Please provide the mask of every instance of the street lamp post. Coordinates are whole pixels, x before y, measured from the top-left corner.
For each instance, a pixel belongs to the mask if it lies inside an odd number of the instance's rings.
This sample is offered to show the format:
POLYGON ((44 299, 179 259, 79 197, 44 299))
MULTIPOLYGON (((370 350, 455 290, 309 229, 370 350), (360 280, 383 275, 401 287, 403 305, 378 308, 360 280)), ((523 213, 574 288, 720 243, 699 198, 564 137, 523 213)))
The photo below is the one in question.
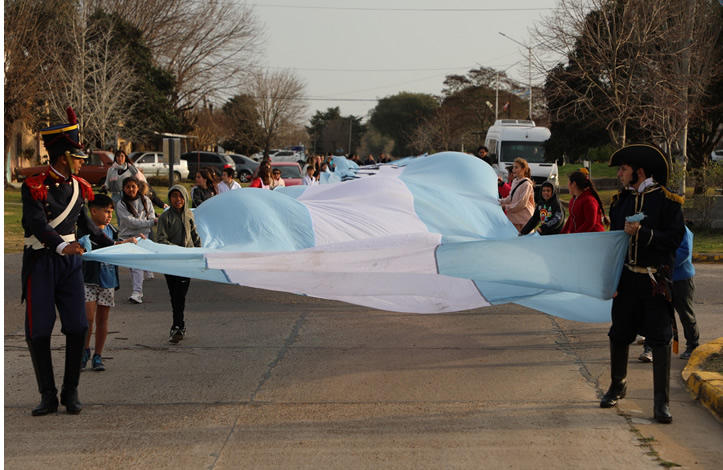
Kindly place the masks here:
POLYGON ((528 68, 529 74, 529 119, 532 120, 532 48, 523 44, 520 42, 508 36, 501 32, 499 34, 516 43, 527 49, 528 49, 528 58, 529 64, 528 68))

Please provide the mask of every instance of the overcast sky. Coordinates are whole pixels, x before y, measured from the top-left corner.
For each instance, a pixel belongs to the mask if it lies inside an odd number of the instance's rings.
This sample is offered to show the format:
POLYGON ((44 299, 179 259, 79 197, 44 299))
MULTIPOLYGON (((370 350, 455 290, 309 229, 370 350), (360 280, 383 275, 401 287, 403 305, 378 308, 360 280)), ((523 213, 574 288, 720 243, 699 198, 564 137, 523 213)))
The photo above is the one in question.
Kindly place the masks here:
POLYGON ((522 43, 533 43, 528 30, 544 16, 549 16, 557 0, 258 0, 251 2, 267 34, 265 65, 272 68, 291 68, 306 83, 310 117, 318 110, 339 106, 343 115, 365 116, 376 105, 375 100, 404 91, 440 94, 445 76, 453 73, 464 74, 470 69, 480 65, 502 70, 509 68, 508 75, 527 83, 527 49, 502 36, 499 31, 522 43))

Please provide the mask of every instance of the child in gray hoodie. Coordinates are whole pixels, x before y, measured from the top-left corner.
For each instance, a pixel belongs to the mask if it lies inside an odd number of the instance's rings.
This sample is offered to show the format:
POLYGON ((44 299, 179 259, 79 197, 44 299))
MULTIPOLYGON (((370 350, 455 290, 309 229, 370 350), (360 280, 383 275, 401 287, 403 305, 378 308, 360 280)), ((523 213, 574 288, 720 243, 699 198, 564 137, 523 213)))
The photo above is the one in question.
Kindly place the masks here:
MULTIPOLYGON (((175 185, 169 190, 168 197, 169 208, 161 214, 158 220, 156 239, 158 243, 174 245, 191 248, 201 246, 201 240, 197 232, 194 218, 188 204, 189 200, 187 190, 181 185, 175 185)), ((184 319, 185 300, 190 284, 189 278, 165 274, 170 296, 173 314, 173 322, 170 332, 170 342, 177 343, 184 338, 186 331, 184 319)))

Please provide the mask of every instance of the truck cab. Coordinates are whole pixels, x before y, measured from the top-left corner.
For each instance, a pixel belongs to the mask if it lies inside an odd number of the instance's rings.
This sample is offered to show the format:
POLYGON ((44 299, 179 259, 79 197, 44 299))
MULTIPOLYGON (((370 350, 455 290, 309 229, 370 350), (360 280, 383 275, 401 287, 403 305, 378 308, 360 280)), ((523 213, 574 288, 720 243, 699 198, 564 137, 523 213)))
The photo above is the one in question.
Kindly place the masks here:
POLYGON ((549 163, 545 161, 543 144, 550 138, 550 131, 545 127, 537 127, 534 121, 524 120, 503 119, 497 121, 488 129, 485 141, 485 145, 488 149, 490 157, 498 174, 503 180, 507 180, 507 168, 512 166, 515 158, 523 158, 528 162, 531 172, 531 178, 535 184, 537 197, 542 183, 549 179, 559 190, 559 174, 556 162, 549 163))

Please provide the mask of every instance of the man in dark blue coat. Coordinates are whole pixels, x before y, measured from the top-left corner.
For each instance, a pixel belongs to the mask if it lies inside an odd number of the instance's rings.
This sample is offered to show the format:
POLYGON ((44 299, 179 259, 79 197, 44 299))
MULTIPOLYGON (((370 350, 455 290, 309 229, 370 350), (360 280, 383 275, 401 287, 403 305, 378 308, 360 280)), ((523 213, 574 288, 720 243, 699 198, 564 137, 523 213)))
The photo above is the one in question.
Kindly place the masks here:
POLYGON ((61 331, 66 337, 65 371, 59 402, 65 406, 68 413, 77 414, 82 408, 77 392, 85 336, 88 328, 86 315, 81 255, 84 251, 76 240, 76 227, 82 226, 100 246, 108 246, 114 244, 95 225, 86 213, 85 202, 93 199, 92 187, 84 180, 76 176, 86 158, 78 139, 78 124, 72 109, 68 108, 69 123, 54 126, 41 130, 50 164, 46 172, 28 178, 22 186, 24 245, 22 275, 22 300, 26 300, 26 314, 25 331, 42 401, 32 412, 35 417, 57 412, 58 404, 51 355, 51 337, 56 317, 56 308, 61 321, 61 331))
POLYGON ((651 145, 630 145, 615 152, 611 157, 610 166, 618 166, 618 177, 624 188, 613 199, 610 210, 611 230, 623 230, 630 236, 628 252, 612 308, 612 325, 608 334, 610 341, 612 383, 600 402, 601 408, 613 407, 626 393, 626 381, 629 344, 635 340, 637 334, 644 336, 653 353, 654 419, 662 423, 673 422, 669 407, 669 390, 673 308, 671 301, 672 277, 676 250, 683 239, 685 228, 681 206, 684 199, 664 188, 668 177, 667 159, 659 149, 651 145))

